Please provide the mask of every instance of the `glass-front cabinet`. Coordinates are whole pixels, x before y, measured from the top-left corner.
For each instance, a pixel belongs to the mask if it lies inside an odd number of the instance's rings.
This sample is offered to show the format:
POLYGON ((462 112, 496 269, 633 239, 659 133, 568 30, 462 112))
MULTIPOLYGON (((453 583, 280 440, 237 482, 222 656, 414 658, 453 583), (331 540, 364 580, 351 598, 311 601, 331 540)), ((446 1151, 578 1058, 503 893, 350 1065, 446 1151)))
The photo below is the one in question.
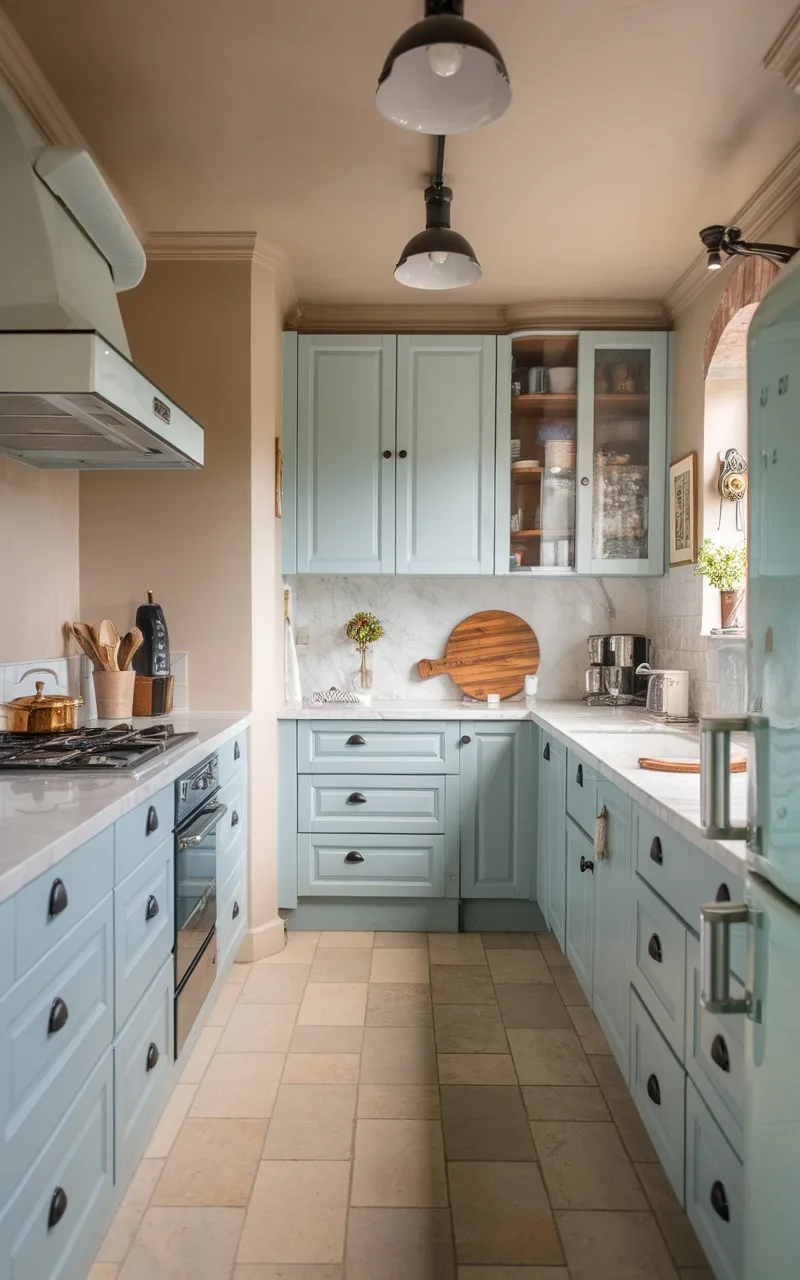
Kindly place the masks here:
POLYGON ((526 573, 532 572, 625 575, 649 575, 663 572, 668 334, 664 333, 575 332, 571 333, 527 333, 499 341, 498 360, 497 519, 495 572, 526 573), (508 390, 500 382, 506 369, 508 390))

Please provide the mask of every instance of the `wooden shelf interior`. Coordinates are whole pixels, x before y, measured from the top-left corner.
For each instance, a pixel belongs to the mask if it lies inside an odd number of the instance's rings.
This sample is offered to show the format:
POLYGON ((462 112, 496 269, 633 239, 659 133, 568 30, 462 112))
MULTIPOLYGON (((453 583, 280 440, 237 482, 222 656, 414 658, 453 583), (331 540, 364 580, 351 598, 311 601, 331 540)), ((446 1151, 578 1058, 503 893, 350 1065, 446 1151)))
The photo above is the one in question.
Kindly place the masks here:
POLYGON ((574 530, 550 531, 552 530, 522 530, 515 532, 511 532, 510 536, 512 544, 516 541, 525 541, 542 537, 561 539, 574 537, 574 530))

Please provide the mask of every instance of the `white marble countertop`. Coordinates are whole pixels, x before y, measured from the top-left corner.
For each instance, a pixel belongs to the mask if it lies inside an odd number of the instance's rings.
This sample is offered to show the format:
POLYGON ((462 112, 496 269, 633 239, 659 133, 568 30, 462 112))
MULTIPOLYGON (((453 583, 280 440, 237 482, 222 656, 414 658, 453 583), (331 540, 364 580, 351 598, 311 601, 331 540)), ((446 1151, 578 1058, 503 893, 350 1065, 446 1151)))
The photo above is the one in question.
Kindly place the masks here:
POLYGON ((473 720, 516 721, 533 719, 532 711, 524 699, 501 702, 498 707, 489 707, 486 702, 467 699, 437 701, 397 699, 384 701, 376 701, 368 705, 360 703, 339 703, 297 707, 285 705, 278 713, 278 719, 301 720, 339 720, 346 719, 369 720, 473 720))
MULTIPOLYGON (((201 713, 176 712, 160 718, 173 724, 176 732, 196 732, 198 737, 144 767, 137 777, 115 773, 96 774, 30 773, 0 774, 0 903, 56 864, 61 859, 181 775, 250 723, 249 713, 201 713)), ((157 718, 132 719, 135 726, 148 726, 158 722, 157 718)))

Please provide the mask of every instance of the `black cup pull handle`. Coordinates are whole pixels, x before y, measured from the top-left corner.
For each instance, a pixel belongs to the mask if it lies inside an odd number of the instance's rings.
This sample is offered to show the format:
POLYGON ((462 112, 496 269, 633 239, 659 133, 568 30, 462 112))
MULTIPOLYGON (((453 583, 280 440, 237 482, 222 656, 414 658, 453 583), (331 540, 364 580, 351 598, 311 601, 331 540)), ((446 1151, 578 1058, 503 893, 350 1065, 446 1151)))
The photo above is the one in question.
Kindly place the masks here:
POLYGON ((660 1084, 655 1074, 651 1074, 648 1079, 646 1085, 648 1096, 655 1105, 660 1106, 661 1102, 660 1084))
POLYGON ((398 454, 399 459, 405 459, 408 455, 406 450, 405 449, 401 449, 398 454))
POLYGON ((238 901, 234 901, 232 912, 232 919, 236 919, 240 913, 240 909, 238 901))
POLYGON ((543 751, 543 760, 549 761, 551 757, 550 748, 549 742, 545 744, 543 751))
POLYGON ((713 1183, 710 1194, 710 1201, 713 1209, 722 1220, 726 1222, 730 1221, 730 1209, 726 1191, 724 1185, 718 1180, 713 1183))
POLYGON ((233 758, 236 762, 240 759, 241 755, 240 747, 238 742, 234 743, 233 758))
POLYGON ((663 851, 661 842, 659 837, 655 836, 652 841, 650 848, 650 859, 659 866, 663 866, 663 851))
POLYGON ((350 851, 345 855, 344 862, 352 864, 363 863, 364 861, 363 855, 357 851, 350 851))
POLYGON ((159 821, 157 812, 154 806, 151 805, 148 810, 146 825, 146 835, 149 835, 155 832, 159 826, 159 821))
POLYGON ((717 1034, 712 1041, 711 1050, 711 1057, 714 1063, 724 1072, 730 1072, 730 1060, 729 1053, 725 1039, 722 1035, 717 1034))
POLYGON ((461 743, 464 745, 468 745, 471 743, 471 739, 470 735, 464 734, 461 738, 461 743))
POLYGON ((361 792, 353 792, 347 799, 347 804, 366 804, 366 798, 361 792))
POLYGON ((731 898, 730 891, 726 883, 722 882, 719 886, 716 895, 716 902, 730 902, 731 898))
POLYGON ((346 741, 346 746, 361 746, 366 745, 365 739, 359 734, 352 734, 346 741))
POLYGON ((68 1205, 68 1198, 63 1188, 57 1185, 52 1195, 49 1208, 48 1219, 48 1229, 51 1229, 59 1223, 63 1217, 68 1205))
POLYGON ((594 865, 592 860, 588 860, 582 854, 580 861, 580 870, 582 874, 587 871, 594 872, 594 865))
POLYGON ((148 1073, 155 1068, 159 1060, 160 1055, 157 1045, 153 1042, 151 1042, 148 1048, 146 1060, 146 1070, 148 1073))
POLYGON ((239 824, 240 818, 238 812, 234 809, 231 816, 231 827, 235 827, 239 824))
POLYGON ((584 783, 583 767, 580 763, 577 768, 576 777, 576 782, 578 786, 583 787, 584 783))
POLYGON ((68 896, 66 887, 60 878, 56 878, 53 882, 50 894, 48 910, 48 914, 52 918, 61 913, 68 906, 68 896))
POLYGON ((51 1006, 48 1023, 48 1034, 53 1035, 60 1031, 65 1025, 68 1019, 69 1013, 68 1008, 64 1000, 57 996, 53 1001, 51 1006))
POLYGON ((160 910, 159 904, 157 898, 151 894, 148 898, 146 908, 145 918, 148 921, 152 919, 158 915, 160 910))
POLYGON ((392 455, 392 451, 387 449, 383 451, 383 455, 384 459, 391 459, 392 455))
POLYGON ((663 953, 660 938, 654 933, 650 938, 648 944, 648 953, 653 960, 658 963, 662 963, 663 959, 663 953))

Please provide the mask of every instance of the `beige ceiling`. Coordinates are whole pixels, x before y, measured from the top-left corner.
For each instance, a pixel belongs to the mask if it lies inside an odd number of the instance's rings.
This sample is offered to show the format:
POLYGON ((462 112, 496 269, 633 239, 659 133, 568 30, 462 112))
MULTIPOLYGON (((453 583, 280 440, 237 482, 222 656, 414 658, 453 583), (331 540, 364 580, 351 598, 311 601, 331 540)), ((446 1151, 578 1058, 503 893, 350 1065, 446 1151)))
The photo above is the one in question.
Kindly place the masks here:
MULTIPOLYGON (((288 249, 302 302, 421 302, 391 278, 395 261, 405 241, 425 224, 422 191, 432 156, 432 143, 384 122, 372 103, 377 75, 390 43, 424 11, 420 0, 12 0, 0 2, 112 179, 146 230, 256 230, 288 249)), ((485 269, 482 283, 448 300, 508 304, 541 300, 661 297, 696 255, 700 226, 729 219, 800 139, 800 104, 779 76, 763 71, 760 60, 794 8, 795 0, 466 0, 467 16, 490 32, 507 59, 514 95, 510 111, 495 124, 447 142, 446 175, 454 187, 453 226, 471 240, 485 269)))

